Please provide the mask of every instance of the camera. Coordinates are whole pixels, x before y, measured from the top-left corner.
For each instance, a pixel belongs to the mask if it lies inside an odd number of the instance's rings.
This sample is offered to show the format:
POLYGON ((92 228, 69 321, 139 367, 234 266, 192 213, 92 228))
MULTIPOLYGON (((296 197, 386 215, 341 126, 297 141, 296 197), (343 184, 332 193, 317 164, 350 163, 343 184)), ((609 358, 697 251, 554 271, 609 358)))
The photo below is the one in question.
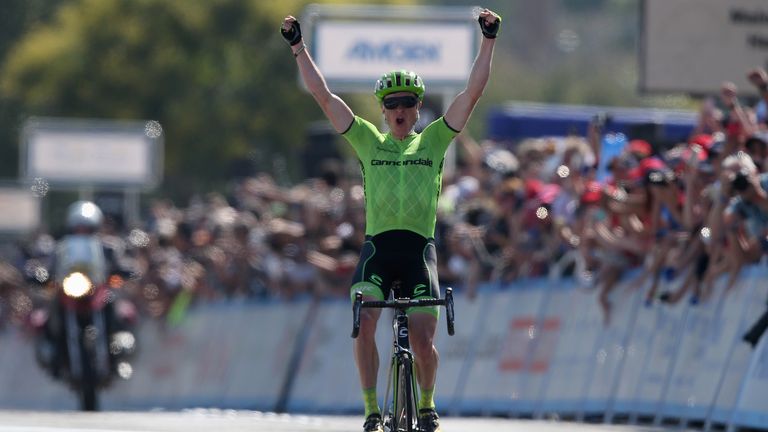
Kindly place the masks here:
POLYGON ((749 186, 749 173, 744 171, 739 171, 734 177, 731 184, 733 189, 740 192, 745 191, 749 186))
POLYGON ((655 169, 649 171, 645 176, 645 182, 647 185, 662 186, 666 186, 672 184, 675 180, 674 173, 668 170, 659 170, 655 169))

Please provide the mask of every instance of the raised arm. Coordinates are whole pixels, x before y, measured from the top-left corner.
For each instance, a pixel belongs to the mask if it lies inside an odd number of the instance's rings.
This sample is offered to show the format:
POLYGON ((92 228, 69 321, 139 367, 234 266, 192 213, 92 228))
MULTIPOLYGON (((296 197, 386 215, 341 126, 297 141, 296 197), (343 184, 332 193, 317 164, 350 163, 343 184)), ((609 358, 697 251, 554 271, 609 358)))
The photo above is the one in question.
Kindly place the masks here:
POLYGON ((748 71, 747 77, 750 82, 757 88, 760 94, 761 99, 768 105, 768 73, 765 69, 761 68, 755 68, 748 71))
POLYGON ((732 112, 730 114, 734 116, 741 126, 743 133, 747 136, 751 135, 757 130, 757 125, 744 110, 739 102, 737 95, 737 88, 735 84, 731 82, 724 82, 721 87, 721 99, 726 107, 732 112))
POLYGON ((480 13, 479 22, 484 36, 482 40, 478 54, 473 64, 466 88, 460 92, 451 104, 444 116, 446 123, 453 129, 459 131, 464 128, 477 102, 482 95, 490 75, 491 63, 496 36, 501 22, 501 17, 492 11, 486 9, 480 13))
POLYGON ((341 98, 330 92, 325 80, 307 50, 301 35, 300 25, 294 16, 287 16, 284 20, 281 30, 281 34, 288 42, 297 61, 301 77, 304 83, 337 132, 342 133, 348 129, 354 118, 353 112, 341 98))

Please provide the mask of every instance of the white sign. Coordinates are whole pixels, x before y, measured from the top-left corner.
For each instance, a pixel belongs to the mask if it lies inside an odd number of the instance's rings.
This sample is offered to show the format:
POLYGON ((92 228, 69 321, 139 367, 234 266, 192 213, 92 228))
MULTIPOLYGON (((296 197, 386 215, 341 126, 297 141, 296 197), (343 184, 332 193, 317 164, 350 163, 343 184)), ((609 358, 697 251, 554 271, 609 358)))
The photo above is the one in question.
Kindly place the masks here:
POLYGON ((153 186, 158 182, 161 174, 162 142, 159 136, 149 136, 144 122, 116 122, 51 119, 52 120, 32 120, 25 126, 23 141, 25 146, 23 165, 26 179, 42 178, 52 186, 68 185, 73 186, 91 185, 138 186, 153 186))
POLYGON ((28 189, 4 187, 0 187, 0 232, 28 232, 33 230, 38 227, 40 220, 40 200, 33 195, 32 191, 28 189))
POLYGON ((315 61, 330 87, 336 91, 372 92, 377 79, 387 72, 402 69, 414 71, 424 79, 427 92, 454 93, 465 85, 482 37, 477 21, 477 8, 462 6, 328 5, 314 4, 308 6, 302 16, 307 43, 315 61))
POLYGON ((466 82, 474 59, 476 42, 479 37, 478 30, 466 24, 459 23, 433 24, 385 22, 362 22, 326 21, 317 23, 313 56, 327 81, 345 83, 358 82, 368 86, 372 90, 377 79, 386 72, 398 69, 412 70, 424 78, 428 92, 430 86, 462 85, 466 82))
POLYGON ((746 80, 746 74, 749 69, 756 67, 768 68, 768 3, 764 0, 645 0, 643 11, 641 66, 641 88, 646 91, 661 92, 716 93, 723 81, 732 81, 737 84, 741 93, 756 94, 756 89, 746 80))

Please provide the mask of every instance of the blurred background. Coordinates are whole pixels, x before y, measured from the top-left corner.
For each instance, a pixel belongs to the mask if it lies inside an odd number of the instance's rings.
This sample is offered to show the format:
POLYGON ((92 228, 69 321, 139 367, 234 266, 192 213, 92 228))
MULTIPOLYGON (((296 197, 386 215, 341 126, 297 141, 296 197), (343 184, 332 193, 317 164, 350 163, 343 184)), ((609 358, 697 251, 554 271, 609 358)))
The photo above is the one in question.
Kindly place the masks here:
MULTIPOLYGON (((307 94, 298 91, 295 64, 275 28, 286 13, 300 14, 308 2, 288 2, 277 5, 266 2, 230 1, 194 2, 12 1, 4 2, 0 57, 2 62, 1 177, 14 180, 19 173, 19 136, 24 121, 31 116, 113 119, 150 119, 165 126, 164 178, 154 194, 184 202, 200 191, 223 190, 235 179, 264 170, 284 182, 296 182, 305 175, 301 158, 289 156, 305 152, 314 133, 313 123, 324 118, 307 94), (282 127, 288 118, 292 127, 282 127)), ((486 112, 493 106, 512 100, 608 105, 691 107, 691 101, 683 96, 644 97, 638 94, 639 5, 637 1, 547 1, 526 5, 498 1, 487 5, 505 17, 505 30, 496 49, 493 77, 468 130, 480 138, 486 130, 486 112)), ((371 95, 344 94, 354 111, 368 118, 379 118, 371 95)), ((420 2, 427 5, 462 5, 466 2, 420 2)), ((381 4, 409 5, 417 2, 401 1, 381 4)))

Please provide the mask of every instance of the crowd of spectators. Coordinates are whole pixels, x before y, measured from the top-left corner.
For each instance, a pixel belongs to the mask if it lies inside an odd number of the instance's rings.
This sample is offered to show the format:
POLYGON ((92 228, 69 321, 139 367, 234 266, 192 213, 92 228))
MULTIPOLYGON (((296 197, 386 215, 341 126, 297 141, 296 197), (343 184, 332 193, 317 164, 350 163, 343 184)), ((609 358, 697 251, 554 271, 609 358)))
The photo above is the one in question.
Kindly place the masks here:
MULTIPOLYGON (((768 174, 763 174, 768 167, 768 76, 762 68, 747 72, 755 92, 754 103, 741 104, 734 83, 723 83, 720 94, 702 101, 698 123, 687 141, 667 146, 629 136, 621 152, 604 162, 606 177, 599 172, 603 141, 611 126, 599 115, 591 124, 587 135, 528 139, 514 144, 485 141, 477 144, 468 134, 458 135, 456 165, 445 181, 440 199, 436 235, 441 285, 454 287, 472 298, 483 283, 507 284, 528 277, 573 277, 586 287, 594 288, 606 322, 610 321, 612 291, 617 282, 633 274, 632 285, 645 291, 646 304, 673 303, 686 299, 693 304, 712 299, 714 282, 725 275, 733 285, 742 267, 759 259, 768 245, 768 174), (662 282, 676 279, 680 282, 671 286, 662 282)), ((360 175, 336 160, 328 160, 321 175, 292 186, 279 185, 265 172, 239 181, 228 194, 215 193, 195 197, 183 207, 166 200, 153 201, 143 226, 120 232, 108 223, 102 235, 130 260, 136 271, 123 287, 148 316, 178 319, 186 308, 198 302, 346 297, 365 233, 364 198, 360 175)), ((42 261, 53 249, 54 239, 43 233, 21 243, 13 259, 0 262, 0 312, 5 318, 24 315, 35 304, 35 297, 23 295, 31 261, 42 261)))
POLYGON ((698 121, 687 140, 669 145, 635 137, 624 137, 622 150, 614 156, 603 156, 604 146, 612 142, 610 125, 602 115, 592 120, 586 137, 537 138, 516 143, 511 152, 489 142, 477 147, 468 136, 458 138, 465 162, 458 178, 447 188, 447 198, 460 197, 439 217, 445 267, 442 276, 472 294, 480 281, 509 282, 522 277, 574 277, 584 286, 594 288, 606 324, 611 320, 612 292, 620 280, 627 280, 631 287, 644 290, 645 305, 673 304, 685 299, 694 305, 713 298, 717 280, 724 280, 725 292, 732 288, 744 266, 757 262, 768 249, 768 162, 768 76, 763 68, 747 71, 753 101, 741 104, 735 84, 723 82, 718 95, 702 100, 698 121))

